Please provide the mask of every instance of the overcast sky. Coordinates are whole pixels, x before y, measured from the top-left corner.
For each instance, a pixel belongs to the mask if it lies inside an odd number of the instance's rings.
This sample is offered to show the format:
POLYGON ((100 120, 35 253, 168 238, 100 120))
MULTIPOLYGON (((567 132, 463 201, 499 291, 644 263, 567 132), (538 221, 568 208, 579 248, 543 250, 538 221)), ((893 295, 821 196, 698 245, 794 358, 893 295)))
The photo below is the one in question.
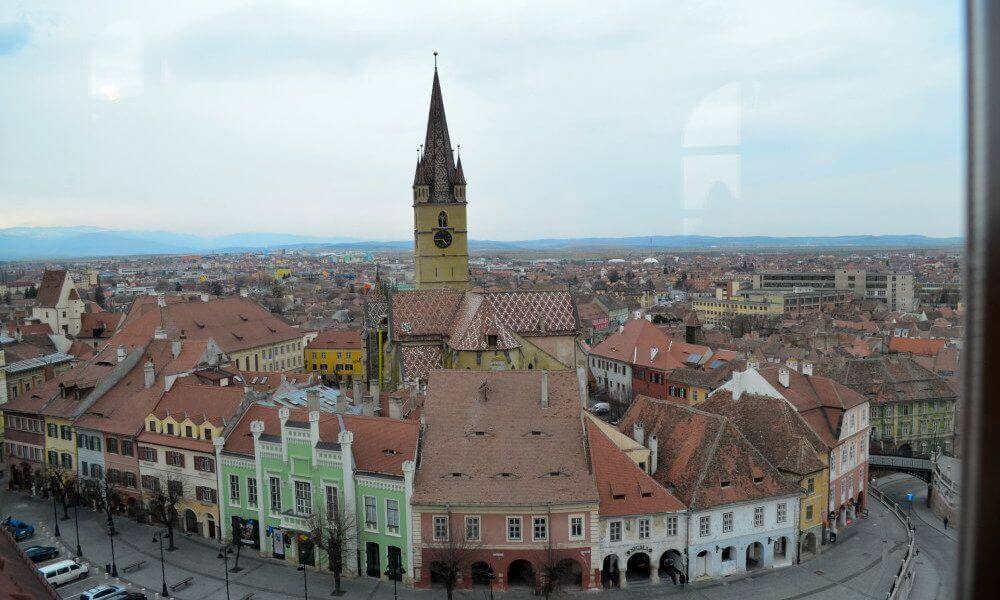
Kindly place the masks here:
POLYGON ((0 3, 0 226, 95 225, 116 228, 162 229, 202 234, 262 231, 404 240, 412 234, 411 187, 417 145, 423 140, 432 76, 432 51, 437 50, 451 141, 460 145, 468 186, 471 236, 480 239, 668 234, 753 235, 926 234, 948 236, 962 234, 963 155, 962 24, 958 0, 878 2, 554 2, 323 2, 281 1, 100 2, 17 0, 0 3))

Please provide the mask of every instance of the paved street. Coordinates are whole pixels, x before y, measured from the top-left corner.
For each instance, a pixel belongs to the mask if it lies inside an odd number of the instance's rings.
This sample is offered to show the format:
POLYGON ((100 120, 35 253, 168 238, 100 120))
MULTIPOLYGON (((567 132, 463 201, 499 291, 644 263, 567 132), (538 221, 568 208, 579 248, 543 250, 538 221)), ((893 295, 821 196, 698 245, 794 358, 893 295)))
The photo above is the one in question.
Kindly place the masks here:
POLYGON ((946 599, 954 597, 954 591, 958 554, 958 536, 957 523, 950 523, 948 529, 944 528, 943 522, 935 515, 927 505, 927 486, 923 481, 907 475, 893 474, 880 480, 880 488, 909 513, 916 531, 916 545, 920 553, 916 559, 916 582, 911 595, 912 600, 946 599), (905 498, 907 492, 914 493, 914 500, 911 508, 905 498))
MULTIPOLYGON (((848 529, 838 542, 812 561, 783 569, 757 573, 750 577, 734 578, 679 588, 666 583, 658 585, 633 585, 626 591, 602 592, 604 598, 650 598, 666 596, 712 600, 737 597, 794 600, 805 598, 821 600, 882 599, 902 557, 906 533, 897 520, 877 503, 872 504, 869 518, 848 529)), ((194 584, 175 593, 174 598, 206 600, 227 598, 224 571, 216 546, 205 540, 178 535, 176 552, 167 553, 165 567, 167 583, 172 584, 192 575, 194 584)), ((230 598, 241 599, 252 592, 254 600, 303 598, 303 574, 282 564, 252 556, 241 557, 242 572, 230 574, 230 598)), ((116 521, 120 534, 115 537, 115 554, 119 569, 139 560, 147 561, 140 569, 119 575, 135 589, 146 589, 152 599, 161 584, 158 544, 152 542, 154 528, 120 518, 116 521)), ((61 590, 64 598, 77 597, 80 591, 106 580, 102 566, 110 561, 111 550, 98 515, 90 511, 80 511, 80 536, 85 558, 92 563, 92 576, 85 582, 71 584, 61 590)), ((38 534, 24 545, 52 543, 51 529, 52 517, 51 503, 6 491, 0 492, 0 515, 12 514, 37 526, 38 534)), ((391 600, 392 585, 366 578, 345 580, 346 597, 367 600, 391 600)), ((332 588, 332 578, 326 573, 308 572, 309 598, 328 597, 332 588)), ((945 554, 936 559, 928 550, 920 559, 925 562, 916 584, 923 595, 925 582, 933 581, 923 573, 939 567, 945 554)), ((74 519, 59 521, 63 551, 75 549, 74 519)), ((399 587, 400 596, 417 600, 443 597, 443 590, 420 591, 399 587)), ((455 594, 460 600, 485 599, 489 592, 479 589, 455 594)), ((528 597, 526 590, 502 594, 509 598, 528 597)))

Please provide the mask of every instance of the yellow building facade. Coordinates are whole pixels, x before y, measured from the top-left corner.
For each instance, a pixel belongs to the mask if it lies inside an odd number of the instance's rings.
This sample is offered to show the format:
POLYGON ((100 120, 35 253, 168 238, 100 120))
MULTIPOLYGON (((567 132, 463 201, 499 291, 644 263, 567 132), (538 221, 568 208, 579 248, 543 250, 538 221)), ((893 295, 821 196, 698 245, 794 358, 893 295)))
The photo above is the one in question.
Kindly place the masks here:
POLYGON ((46 464, 52 468, 61 468, 68 471, 75 471, 77 467, 77 451, 76 438, 72 422, 68 419, 46 416, 44 420, 46 464))
MULTIPOLYGON (((829 468, 824 468, 823 470, 808 474, 800 480, 800 488, 802 492, 800 500, 800 521, 799 525, 800 539, 800 553, 804 551, 818 554, 822 541, 825 508, 829 490, 829 468)), ((819 455, 824 464, 828 463, 827 455, 819 455)))
POLYGON ((306 346, 303 352, 305 370, 315 372, 331 378, 344 379, 351 381, 355 379, 367 380, 366 367, 367 363, 365 346, 359 331, 334 331, 322 332, 306 346))

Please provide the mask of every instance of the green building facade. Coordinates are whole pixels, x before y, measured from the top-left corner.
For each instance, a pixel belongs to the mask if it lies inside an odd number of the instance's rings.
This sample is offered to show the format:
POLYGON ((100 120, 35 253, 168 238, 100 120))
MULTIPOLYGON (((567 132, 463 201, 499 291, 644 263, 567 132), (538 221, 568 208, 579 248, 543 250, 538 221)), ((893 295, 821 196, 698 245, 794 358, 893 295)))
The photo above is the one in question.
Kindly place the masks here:
POLYGON ((223 538, 231 541, 233 532, 262 555, 320 569, 329 569, 329 558, 312 534, 319 525, 341 517, 353 526, 344 555, 344 574, 384 578, 390 565, 401 567, 407 575, 411 567, 409 505, 412 494, 418 426, 415 422, 379 417, 301 410, 255 404, 250 406, 224 437, 216 439, 223 538))

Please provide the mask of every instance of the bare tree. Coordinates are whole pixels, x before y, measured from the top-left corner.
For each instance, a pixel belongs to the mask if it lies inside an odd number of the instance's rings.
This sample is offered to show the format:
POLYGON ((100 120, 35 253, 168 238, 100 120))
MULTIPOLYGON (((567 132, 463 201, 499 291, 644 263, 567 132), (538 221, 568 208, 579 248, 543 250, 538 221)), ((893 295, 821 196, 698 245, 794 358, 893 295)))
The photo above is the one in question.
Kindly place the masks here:
MULTIPOLYGON (((560 560, 554 550, 551 532, 549 532, 545 558, 540 568, 540 580, 538 583, 538 590, 547 600, 552 597, 561 595, 564 590, 565 578, 570 574, 565 560, 560 560)), ((551 524, 551 516, 547 521, 551 524)))
POLYGON ((68 510, 69 502, 69 497, 76 484, 75 473, 58 465, 49 466, 48 473, 48 485, 50 494, 52 494, 63 508, 64 512, 63 520, 69 520, 68 510))
POLYGON ((180 480, 168 479, 165 488, 158 485, 150 494, 149 505, 150 514, 154 520, 162 524, 167 528, 169 543, 168 551, 176 550, 174 539, 174 530, 179 514, 177 506, 183 495, 183 485, 180 480))
POLYGON ((431 576, 444 584, 448 600, 453 600, 453 592, 455 587, 462 575, 471 565, 481 545, 477 542, 468 540, 468 536, 464 528, 459 532, 454 532, 453 521, 450 510, 447 511, 447 527, 446 540, 433 540, 426 546, 427 552, 425 556, 430 559, 430 568, 431 576))
POLYGON ((238 572, 242 570, 238 563, 241 555, 241 551, 244 544, 242 534, 242 532, 235 529, 236 528, 231 528, 228 541, 228 545, 236 550, 235 555, 235 560, 234 565, 230 571, 234 573, 238 572))
POLYGON ((323 549, 327 556, 329 570, 333 573, 334 585, 334 595, 342 595, 341 580, 344 571, 345 561, 350 559, 352 545, 357 539, 357 521, 354 515, 343 510, 335 509, 332 513, 324 514, 317 512, 310 520, 311 536, 317 546, 323 549))

